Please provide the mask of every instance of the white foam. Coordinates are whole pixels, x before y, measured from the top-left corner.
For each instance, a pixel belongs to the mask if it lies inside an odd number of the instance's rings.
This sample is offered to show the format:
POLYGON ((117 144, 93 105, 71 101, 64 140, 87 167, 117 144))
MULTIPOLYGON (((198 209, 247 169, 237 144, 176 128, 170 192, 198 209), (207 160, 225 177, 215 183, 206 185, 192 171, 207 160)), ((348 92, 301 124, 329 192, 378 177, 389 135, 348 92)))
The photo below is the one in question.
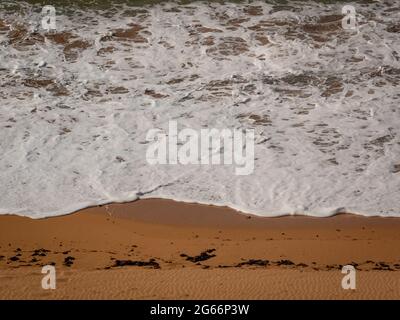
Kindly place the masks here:
MULTIPOLYGON (((275 11, 274 5, 261 2, 251 4, 262 7, 262 15, 246 15, 247 4, 211 4, 193 3, 187 6, 166 4, 145 7, 148 13, 128 14, 128 7, 118 7, 111 16, 92 11, 72 16, 58 15, 57 21, 58 32, 69 31, 91 44, 86 50, 78 50, 77 60, 65 59, 64 47, 47 39, 34 45, 11 44, 8 32, 0 32, 1 89, 0 128, 0 214, 12 213, 37 218, 64 214, 92 205, 158 197, 209 204, 222 205, 263 216, 302 214, 323 217, 343 211, 366 215, 400 216, 400 173, 394 170, 400 162, 399 62, 400 46, 398 33, 387 32, 387 26, 399 23, 398 10, 388 10, 388 4, 355 5, 363 24, 357 32, 349 32, 339 28, 314 34, 303 27, 308 23, 314 23, 320 16, 342 13, 339 5, 325 5, 307 2, 293 5, 294 11, 275 11), (255 147, 255 174, 236 177, 233 166, 173 165, 149 166, 146 161, 146 132, 153 128, 165 129, 173 118, 183 127, 200 128, 255 128, 258 143, 255 147), (124 41, 115 37, 103 42, 102 37, 119 28, 128 30, 130 22, 145 27, 139 33, 147 42, 124 41), (50 79, 70 92, 65 96, 56 96, 49 86, 26 86, 27 79, 50 79), (232 29, 229 18, 249 18, 232 29), (128 93, 110 93, 110 87, 124 87, 128 93), (250 115, 256 115, 269 120, 259 124, 251 120, 250 115), (220 31, 198 32, 199 25, 220 31), (145 91, 150 90, 167 97, 154 98, 145 91), (268 37, 269 44, 261 45, 258 36, 268 37), (114 51, 98 54, 98 49, 112 47, 114 51), (265 21, 261 32, 251 27, 265 21), (375 20, 377 25, 367 24, 368 20, 375 20), (180 12, 176 12, 167 8, 179 8, 180 12), (323 42, 317 36, 326 37, 323 42)), ((26 4, 26 15, 18 16, 1 11, 0 18, 13 24, 41 20, 26 4)))

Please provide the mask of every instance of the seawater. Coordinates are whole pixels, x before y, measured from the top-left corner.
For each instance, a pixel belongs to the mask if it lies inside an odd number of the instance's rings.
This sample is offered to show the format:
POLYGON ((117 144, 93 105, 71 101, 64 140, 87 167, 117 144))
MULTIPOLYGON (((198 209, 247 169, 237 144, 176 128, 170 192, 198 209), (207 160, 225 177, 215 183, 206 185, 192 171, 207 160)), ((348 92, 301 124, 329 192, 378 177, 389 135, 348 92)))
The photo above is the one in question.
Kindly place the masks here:
POLYGON ((37 218, 66 214, 88 206, 148 198, 163 198, 217 205, 226 205, 244 212, 265 216, 300 214, 323 217, 344 211, 363 215, 400 216, 400 61, 400 8, 396 1, 353 2, 358 17, 356 30, 344 30, 341 23, 343 3, 339 2, 159 2, 146 3, 102 1, 98 6, 57 6, 56 30, 49 33, 41 28, 41 7, 35 2, 1 1, 0 10, 0 214, 15 214, 37 218), (254 172, 246 176, 234 175, 234 166, 192 165, 150 165, 146 160, 146 134, 152 129, 167 130, 169 121, 176 121, 180 127, 198 130, 209 128, 240 130, 253 129, 255 133, 255 151, 254 172))

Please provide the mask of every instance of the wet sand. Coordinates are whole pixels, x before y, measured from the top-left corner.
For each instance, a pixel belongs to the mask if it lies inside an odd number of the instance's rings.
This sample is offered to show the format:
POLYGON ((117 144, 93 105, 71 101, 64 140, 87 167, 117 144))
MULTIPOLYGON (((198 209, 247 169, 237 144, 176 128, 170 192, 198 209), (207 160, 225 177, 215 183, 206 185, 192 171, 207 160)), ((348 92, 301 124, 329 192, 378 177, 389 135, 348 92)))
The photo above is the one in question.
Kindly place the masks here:
POLYGON ((0 299, 212 299, 382 299, 398 299, 400 295, 400 259, 398 248, 400 244, 400 219, 394 218, 365 217, 346 214, 342 214, 329 218, 316 218, 300 216, 290 216, 275 218, 262 218, 237 212, 229 208, 183 203, 159 199, 149 199, 130 203, 89 208, 70 215, 37 220, 13 215, 0 216, 0 299), (57 274, 57 290, 43 290, 41 286, 41 266, 50 264, 55 265, 57 274), (341 288, 342 275, 341 266, 350 264, 356 267, 356 290, 345 290, 341 288))

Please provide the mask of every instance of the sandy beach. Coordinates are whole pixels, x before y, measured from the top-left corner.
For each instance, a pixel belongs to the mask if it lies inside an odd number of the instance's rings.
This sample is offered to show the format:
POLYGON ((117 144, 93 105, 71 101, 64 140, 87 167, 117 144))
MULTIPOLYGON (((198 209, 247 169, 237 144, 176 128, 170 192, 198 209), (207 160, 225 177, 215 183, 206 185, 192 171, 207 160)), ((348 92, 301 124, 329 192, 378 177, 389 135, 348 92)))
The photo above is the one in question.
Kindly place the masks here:
POLYGON ((398 299, 400 295, 400 259, 398 255, 400 219, 394 218, 366 217, 344 214, 328 218, 316 218, 300 216, 290 216, 275 218, 262 218, 237 212, 229 208, 183 203, 160 199, 149 199, 123 204, 113 204, 85 209, 70 215, 36 220, 12 215, 0 216, 0 299, 398 299), (56 266, 57 287, 54 291, 41 289, 41 267, 48 264, 56 266), (344 290, 340 284, 344 276, 341 272, 342 265, 352 264, 356 269, 356 290, 344 290))

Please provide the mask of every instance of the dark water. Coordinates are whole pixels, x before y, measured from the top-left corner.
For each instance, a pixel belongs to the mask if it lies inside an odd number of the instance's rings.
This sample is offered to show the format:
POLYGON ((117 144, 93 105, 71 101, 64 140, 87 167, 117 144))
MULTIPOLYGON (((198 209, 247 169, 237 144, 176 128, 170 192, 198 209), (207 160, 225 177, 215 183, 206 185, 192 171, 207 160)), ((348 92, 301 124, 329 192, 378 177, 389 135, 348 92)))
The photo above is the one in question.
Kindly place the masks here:
MULTIPOLYGON (((48 5, 54 6, 59 14, 71 15, 76 13, 76 10, 112 10, 122 5, 125 5, 134 7, 171 2, 176 3, 179 5, 186 5, 194 2, 213 3, 250 3, 256 3, 256 1, 246 0, 162 0, 32 0, 14 1, 0 0, 0 11, 2 11, 13 14, 20 12, 22 15, 26 10, 27 4, 31 4, 36 5, 28 8, 32 12, 41 12, 43 6, 48 5)), ((348 0, 273 0, 265 0, 261 2, 271 4, 275 4, 281 6, 288 6, 289 12, 292 5, 297 5, 317 3, 330 4, 341 3, 348 4, 348 0)), ((351 3, 365 4, 376 3, 374 0, 355 0, 351 3)), ((396 3, 396 0, 387 0, 383 3, 396 3)))
MULTIPOLYGON (((140 6, 149 4, 153 4, 165 2, 175 2, 179 4, 187 4, 196 1, 190 0, 178 0, 174 1, 170 0, 26 0, 24 1, 1 1, 6 3, 8 2, 10 7, 18 7, 22 3, 26 3, 42 5, 53 5, 58 7, 69 8, 73 7, 88 8, 94 8, 98 9, 105 8, 109 7, 113 5, 124 4, 135 6, 140 6)), ((263 2, 269 3, 286 4, 314 2, 323 3, 346 3, 350 1, 346 0, 305 0, 301 1, 293 0, 267 0, 263 2)), ((239 3, 244 1, 240 0, 231 0, 227 1, 219 0, 208 0, 206 1, 200 0, 200 2, 216 2, 223 3, 230 2, 239 3)), ((355 3, 373 3, 373 0, 357 0, 351 2, 355 3)), ((247 1, 245 2, 252 3, 252 1, 247 1)))

